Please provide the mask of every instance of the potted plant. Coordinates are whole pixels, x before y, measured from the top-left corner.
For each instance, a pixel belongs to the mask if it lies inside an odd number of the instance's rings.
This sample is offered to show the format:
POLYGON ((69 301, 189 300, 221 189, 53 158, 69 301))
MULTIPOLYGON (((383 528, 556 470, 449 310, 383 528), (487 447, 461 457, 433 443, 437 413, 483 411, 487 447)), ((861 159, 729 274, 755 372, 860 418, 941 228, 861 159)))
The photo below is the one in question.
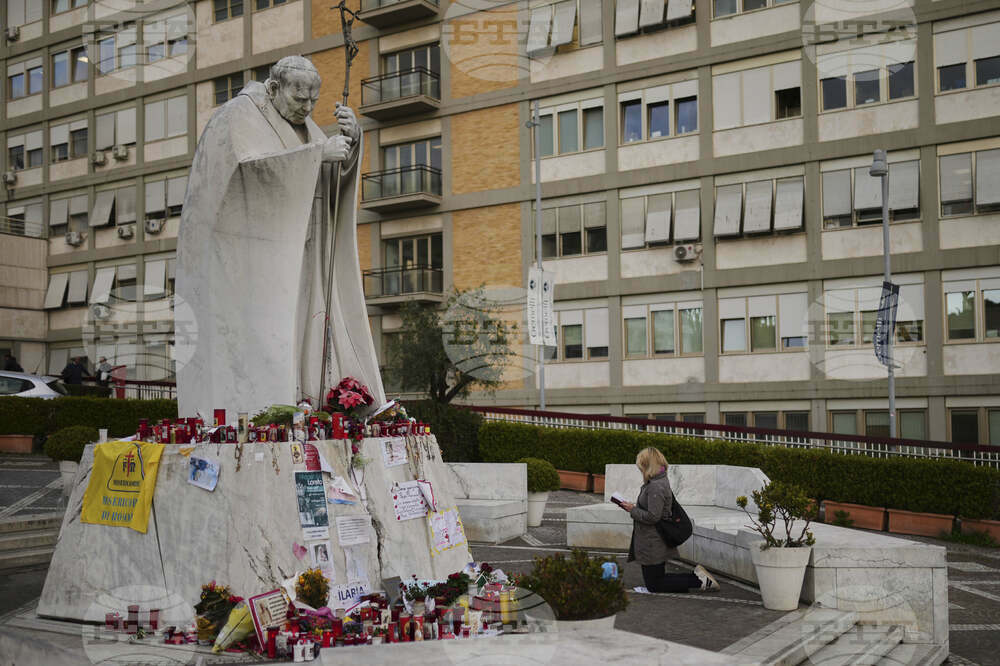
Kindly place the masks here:
POLYGON ((859 528, 881 531, 885 528, 886 511, 885 507, 876 507, 828 500, 824 500, 823 504, 825 515, 825 522, 834 524, 834 518, 839 512, 843 512, 845 516, 844 520, 852 521, 849 526, 859 528))
POLYGON ((763 541, 751 544, 750 553, 756 572, 764 607, 773 610, 789 611, 797 609, 805 572, 815 540, 808 529, 810 522, 816 518, 816 506, 807 496, 804 490, 796 485, 772 481, 759 490, 752 491, 752 498, 758 509, 756 518, 747 510, 748 500, 746 496, 737 497, 737 503, 751 519, 751 527, 763 537, 763 541), (804 524, 796 535, 794 526, 797 520, 803 520, 804 524))
POLYGON ((532 619, 546 617, 546 609, 551 608, 558 631, 576 631, 583 630, 597 634, 613 629, 615 615, 627 607, 628 600, 620 578, 605 578, 602 567, 607 558, 592 558, 582 549, 574 549, 568 557, 560 553, 544 558, 536 557, 531 572, 514 577, 514 584, 521 589, 519 605, 532 619), (532 601, 533 594, 541 598, 532 601))
POLYGON ((559 475, 554 466, 546 460, 528 457, 516 461, 525 464, 527 469, 528 511, 528 527, 537 527, 541 525, 549 492, 560 489, 559 475))
POLYGON ((86 445, 97 441, 99 437, 98 429, 86 426, 72 426, 57 431, 48 437, 44 446, 44 452, 51 458, 59 462, 59 467, 62 478, 64 495, 70 495, 78 470, 81 457, 86 445))

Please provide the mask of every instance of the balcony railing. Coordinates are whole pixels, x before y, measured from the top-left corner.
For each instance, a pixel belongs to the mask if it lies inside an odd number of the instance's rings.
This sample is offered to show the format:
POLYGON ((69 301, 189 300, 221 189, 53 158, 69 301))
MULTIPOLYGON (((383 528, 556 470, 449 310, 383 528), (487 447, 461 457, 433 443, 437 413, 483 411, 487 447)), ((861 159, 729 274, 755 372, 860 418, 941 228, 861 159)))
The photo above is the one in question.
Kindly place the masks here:
POLYGON ((11 218, 0 217, 0 234, 4 234, 31 237, 43 239, 47 237, 47 229, 43 224, 11 218))
POLYGON ((429 97, 435 100, 440 100, 440 76, 424 67, 416 67, 407 71, 395 72, 362 80, 362 106, 375 105, 421 95, 429 97))
POLYGON ((421 293, 430 293, 439 294, 443 293, 443 273, 442 269, 424 265, 406 267, 391 267, 363 271, 365 296, 370 299, 398 296, 421 293))
POLYGON ((359 18, 364 22, 378 28, 383 28, 410 22, 418 19, 436 15, 438 11, 438 0, 362 0, 359 18))
POLYGON ((369 209, 378 210, 436 205, 440 200, 442 189, 442 173, 440 169, 425 165, 414 165, 365 174, 362 177, 362 206, 369 209))

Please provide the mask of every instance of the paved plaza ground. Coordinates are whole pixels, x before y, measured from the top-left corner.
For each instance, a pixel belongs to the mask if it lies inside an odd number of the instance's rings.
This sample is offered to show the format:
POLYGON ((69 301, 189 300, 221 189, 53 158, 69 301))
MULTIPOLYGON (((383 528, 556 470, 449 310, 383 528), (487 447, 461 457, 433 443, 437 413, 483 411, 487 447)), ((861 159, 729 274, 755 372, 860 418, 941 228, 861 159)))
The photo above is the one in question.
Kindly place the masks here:
MULTIPOLYGON (((722 591, 709 593, 643 595, 629 592, 630 606, 616 618, 615 628, 718 652, 778 620, 785 614, 764 609, 755 587, 721 577, 722 591)), ((913 538, 948 547, 951 664, 997 664, 1000 660, 1000 551, 917 537, 913 538)), ((565 511, 568 507, 604 501, 599 495, 560 490, 551 494, 542 526, 530 529, 527 536, 499 545, 473 544, 472 553, 478 561, 486 561, 508 572, 529 571, 534 557, 566 551, 565 511)), ((45 457, 0 455, 0 519, 61 511, 57 466, 45 457)), ((41 567, 0 574, 0 623, 39 597, 47 570, 41 567)), ((642 584, 637 564, 625 565, 625 553, 605 553, 617 558, 627 589, 642 584)), ((676 561, 667 567, 678 572, 690 570, 690 566, 676 561)))

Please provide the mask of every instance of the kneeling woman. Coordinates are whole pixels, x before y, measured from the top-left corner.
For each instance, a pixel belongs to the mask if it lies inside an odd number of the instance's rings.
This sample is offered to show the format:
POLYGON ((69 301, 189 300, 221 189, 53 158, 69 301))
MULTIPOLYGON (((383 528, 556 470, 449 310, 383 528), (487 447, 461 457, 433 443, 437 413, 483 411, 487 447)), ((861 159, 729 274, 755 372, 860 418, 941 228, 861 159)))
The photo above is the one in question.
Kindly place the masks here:
POLYGON ((636 458, 636 464, 642 474, 644 482, 635 504, 624 502, 620 506, 629 513, 634 522, 632 541, 628 561, 637 560, 641 566, 645 588, 635 587, 636 592, 686 592, 692 589, 711 591, 720 589, 717 582, 699 563, 691 574, 665 574, 665 563, 669 556, 676 556, 676 550, 666 545, 655 526, 663 518, 669 517, 672 513, 673 495, 667 476, 667 461, 660 450, 650 447, 641 451, 636 458))

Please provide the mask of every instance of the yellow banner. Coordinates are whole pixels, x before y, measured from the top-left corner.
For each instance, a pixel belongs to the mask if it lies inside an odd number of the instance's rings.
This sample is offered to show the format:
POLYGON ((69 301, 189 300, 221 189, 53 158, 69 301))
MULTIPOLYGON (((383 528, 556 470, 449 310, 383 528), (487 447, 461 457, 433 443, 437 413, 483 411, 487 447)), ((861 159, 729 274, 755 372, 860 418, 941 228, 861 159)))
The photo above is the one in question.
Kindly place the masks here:
POLYGON ((98 444, 95 448, 92 472, 84 498, 81 515, 81 522, 133 528, 142 534, 147 532, 149 514, 154 493, 159 462, 164 448, 164 444, 116 441, 98 444))

